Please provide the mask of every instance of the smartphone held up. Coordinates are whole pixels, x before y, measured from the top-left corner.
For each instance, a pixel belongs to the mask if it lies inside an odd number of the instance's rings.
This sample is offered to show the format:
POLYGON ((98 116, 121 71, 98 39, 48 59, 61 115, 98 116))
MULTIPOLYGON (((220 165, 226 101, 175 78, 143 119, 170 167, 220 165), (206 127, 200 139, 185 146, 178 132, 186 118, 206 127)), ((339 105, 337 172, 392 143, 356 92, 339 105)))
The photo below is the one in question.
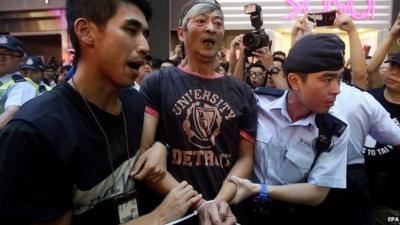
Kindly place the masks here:
POLYGON ((307 19, 312 23, 313 23, 314 28, 317 27, 328 27, 333 26, 334 22, 336 18, 336 11, 334 10, 332 11, 315 13, 311 13, 307 14, 307 19))

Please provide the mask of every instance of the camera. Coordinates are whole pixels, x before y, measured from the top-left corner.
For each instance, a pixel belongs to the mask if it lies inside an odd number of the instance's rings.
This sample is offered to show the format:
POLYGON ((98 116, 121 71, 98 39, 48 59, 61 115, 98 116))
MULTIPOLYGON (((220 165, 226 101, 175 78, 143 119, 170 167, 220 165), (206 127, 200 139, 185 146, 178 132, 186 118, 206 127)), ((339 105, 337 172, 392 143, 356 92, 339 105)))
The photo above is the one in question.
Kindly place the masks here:
POLYGON ((307 15, 309 22, 310 20, 313 24, 314 22, 314 26, 318 27, 327 26, 333 26, 336 16, 336 11, 330 11, 328 12, 314 13, 310 13, 307 15))
POLYGON ((269 37, 261 27, 263 25, 263 21, 261 12, 262 10, 260 5, 256 4, 252 3, 254 4, 249 4, 244 6, 244 9, 245 13, 250 15, 251 25, 256 29, 251 32, 245 34, 243 38, 243 43, 245 47, 245 57, 252 56, 252 52, 258 49, 266 46, 270 47, 270 42, 269 37))

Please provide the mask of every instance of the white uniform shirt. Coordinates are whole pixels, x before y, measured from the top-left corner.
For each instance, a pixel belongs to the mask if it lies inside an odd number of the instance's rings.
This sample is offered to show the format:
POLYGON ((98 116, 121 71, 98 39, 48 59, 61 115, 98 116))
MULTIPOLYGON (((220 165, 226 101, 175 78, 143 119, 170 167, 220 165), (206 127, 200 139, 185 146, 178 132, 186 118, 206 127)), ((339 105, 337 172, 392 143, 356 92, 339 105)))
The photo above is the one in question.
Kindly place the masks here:
MULTIPOLYGON (((313 144, 318 135, 318 129, 315 123, 316 114, 314 113, 305 118, 292 123, 287 111, 287 90, 284 95, 279 98, 263 95, 258 95, 258 126, 256 142, 254 173, 260 182, 275 185, 283 185, 295 183, 303 183, 305 175, 309 171, 316 154, 313 144)), ((310 172, 307 182, 318 186, 336 188, 346 188, 346 164, 347 160, 348 128, 339 138, 335 136, 332 138, 333 146, 330 152, 325 152, 321 153, 313 168, 310 172)))
POLYGON ((133 88, 137 90, 138 91, 140 91, 140 85, 138 83, 134 82, 133 88))
POLYGON ((336 110, 344 117, 349 124, 350 131, 350 135, 348 149, 348 165, 355 164, 364 164, 364 157, 361 152, 367 136, 370 135, 381 143, 391 145, 396 145, 400 144, 400 128, 394 123, 389 114, 385 109, 373 96, 366 92, 361 91, 356 88, 343 83, 342 83, 340 87, 341 92, 338 96, 335 103, 334 108, 336 110))
MULTIPOLYGON (((37 96, 38 94, 37 90, 33 85, 28 82, 18 82, 13 85, 5 92, 3 96, 0 96, 2 100, 2 104, 4 100, 4 109, 7 109, 7 107, 12 106, 17 106, 19 107, 29 100, 37 96)), ((9 81, 15 73, 11 74, 0 77, 0 80, 3 84, 9 81)))

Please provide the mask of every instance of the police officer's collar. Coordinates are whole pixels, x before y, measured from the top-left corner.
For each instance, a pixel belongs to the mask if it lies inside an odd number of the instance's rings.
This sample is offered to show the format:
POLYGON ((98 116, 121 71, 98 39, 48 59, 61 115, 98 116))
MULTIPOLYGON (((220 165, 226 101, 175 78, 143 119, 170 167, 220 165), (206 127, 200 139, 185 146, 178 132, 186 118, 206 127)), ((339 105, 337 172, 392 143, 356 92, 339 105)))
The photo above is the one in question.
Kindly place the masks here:
MULTIPOLYGON (((291 119, 288 113, 287 104, 287 98, 289 91, 285 91, 284 95, 273 102, 270 107, 270 110, 280 110, 280 113, 284 116, 290 121, 291 121, 291 119)), ((303 126, 307 126, 311 125, 315 126, 315 121, 316 113, 314 112, 305 118, 299 120, 292 123, 292 125, 303 126)))
POLYGON ((13 72, 15 73, 10 73, 0 77, 0 81, 4 84, 5 83, 10 79, 12 78, 12 75, 19 74, 17 75, 22 75, 18 72, 13 72))

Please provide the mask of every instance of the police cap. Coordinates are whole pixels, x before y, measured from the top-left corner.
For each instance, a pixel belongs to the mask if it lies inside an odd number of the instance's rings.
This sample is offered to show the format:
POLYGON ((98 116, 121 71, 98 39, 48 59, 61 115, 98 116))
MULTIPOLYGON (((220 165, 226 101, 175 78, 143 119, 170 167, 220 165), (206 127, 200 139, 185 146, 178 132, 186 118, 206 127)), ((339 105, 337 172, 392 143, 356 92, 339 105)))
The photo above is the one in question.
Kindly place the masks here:
POLYGON ((345 44, 337 35, 333 34, 313 34, 304 37, 298 41, 296 43, 290 50, 286 60, 283 67, 286 74, 293 72, 304 73, 311 73, 325 71, 335 71, 340 69, 344 67, 344 56, 345 44))
POLYGON ((0 35, 0 47, 1 47, 17 52, 21 54, 21 56, 25 55, 26 51, 21 41, 14 37, 9 35, 0 35))
POLYGON ((41 58, 34 56, 29 56, 27 57, 26 57, 24 62, 20 67, 20 69, 30 69, 36 71, 43 71, 44 69, 44 65, 41 59, 41 58))

